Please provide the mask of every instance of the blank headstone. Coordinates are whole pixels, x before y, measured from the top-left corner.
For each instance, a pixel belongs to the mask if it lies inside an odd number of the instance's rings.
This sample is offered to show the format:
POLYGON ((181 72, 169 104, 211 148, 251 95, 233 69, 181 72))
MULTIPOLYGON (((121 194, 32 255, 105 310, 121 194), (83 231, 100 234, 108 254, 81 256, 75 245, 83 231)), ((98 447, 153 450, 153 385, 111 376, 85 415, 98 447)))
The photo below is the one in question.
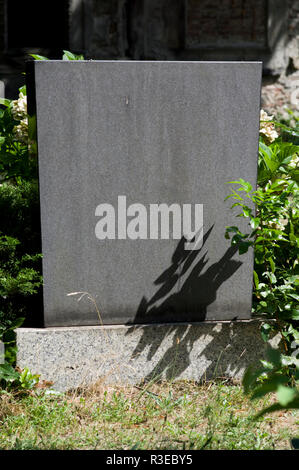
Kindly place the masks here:
MULTIPOLYGON (((253 264, 253 252, 240 256, 224 237, 225 226, 238 225, 245 230, 249 220, 237 219, 229 201, 223 201, 231 191, 226 182, 243 178, 256 185, 261 73, 261 63, 214 62, 34 61, 42 229, 45 326, 99 325, 99 318, 92 302, 66 294, 76 292, 88 292, 96 301, 104 323, 109 324, 243 319, 250 318, 253 264), (118 196, 125 196, 127 206, 141 203, 150 214, 150 204, 203 205, 203 247, 198 250, 185 250, 185 239, 155 239, 130 239, 117 223, 118 196), (116 239, 97 239, 96 226, 100 218, 95 209, 105 203, 114 207, 116 214, 116 239), (118 227, 122 232, 118 240, 118 227)), ((134 220, 131 214, 126 221, 134 220)))

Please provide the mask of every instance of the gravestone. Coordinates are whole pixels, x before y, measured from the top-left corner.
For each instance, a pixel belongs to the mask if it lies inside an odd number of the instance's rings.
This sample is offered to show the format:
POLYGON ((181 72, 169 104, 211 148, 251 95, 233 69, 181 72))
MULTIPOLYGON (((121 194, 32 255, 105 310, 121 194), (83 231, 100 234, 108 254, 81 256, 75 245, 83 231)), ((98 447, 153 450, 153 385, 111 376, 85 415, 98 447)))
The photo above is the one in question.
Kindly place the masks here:
POLYGON ((224 236, 226 225, 237 225, 246 230, 248 221, 235 218, 236 212, 230 209, 231 203, 224 198, 231 192, 229 182, 243 177, 255 187, 256 183, 260 96, 262 64, 243 62, 75 61, 36 61, 31 64, 35 84, 29 89, 29 100, 35 94, 37 125, 43 257, 45 326, 99 325, 99 318, 94 304, 85 297, 67 294, 86 291, 97 304, 103 324, 186 322, 213 320, 250 319, 253 260, 252 251, 240 256, 224 236))

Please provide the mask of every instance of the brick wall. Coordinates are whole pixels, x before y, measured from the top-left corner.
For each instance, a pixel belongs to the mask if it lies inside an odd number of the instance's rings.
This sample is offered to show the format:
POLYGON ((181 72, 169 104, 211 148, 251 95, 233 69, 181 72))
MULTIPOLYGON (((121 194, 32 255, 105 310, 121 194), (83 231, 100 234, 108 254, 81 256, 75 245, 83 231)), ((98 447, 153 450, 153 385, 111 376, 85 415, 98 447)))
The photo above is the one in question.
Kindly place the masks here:
POLYGON ((299 50, 299 0, 131 0, 86 0, 85 16, 89 18, 89 25, 86 29, 85 54, 91 58, 108 59, 127 57, 133 59, 188 60, 263 60, 266 68, 275 73, 281 73, 288 65, 288 58, 292 59, 295 68, 299 68, 298 48, 299 50), (269 12, 271 16, 271 25, 275 21, 282 24, 274 24, 273 33, 269 30, 269 12), (281 40, 282 34, 286 39, 281 40))
MULTIPOLYGON (((112 59, 127 58, 137 60, 151 59, 168 60, 263 60, 265 69, 275 74, 280 74, 287 70, 299 70, 299 0, 69 0, 69 49, 75 52, 83 52, 86 58, 97 59, 112 59), (269 37, 268 21, 269 13, 278 23, 269 37)), ((0 77, 18 72, 11 61, 11 54, 8 61, 4 52, 5 42, 4 7, 5 0, 0 0, 0 77)))
POLYGON ((110 55, 114 56, 120 53, 119 47, 120 25, 120 20, 118 12, 119 2, 118 0, 102 0, 102 1, 93 1, 92 15, 94 19, 93 22, 93 30, 94 32, 92 40, 92 48, 95 50, 102 50, 103 55, 110 55))
MULTIPOLYGON (((84 17, 83 22, 84 24, 82 33, 84 40, 84 47, 80 47, 87 57, 95 59, 112 59, 118 57, 123 57, 125 54, 127 38, 127 28, 125 16, 126 12, 126 0, 85 0, 83 12, 84 17)), ((82 19, 78 17, 78 26, 81 27, 82 19)), ((70 42, 72 45, 72 37, 70 37, 70 42)), ((76 25, 72 27, 76 31, 76 25)))
POLYGON ((187 47, 195 48, 209 44, 213 45, 217 44, 221 47, 239 44, 250 45, 266 45, 267 35, 267 0, 187 0, 187 26, 186 37, 187 47))

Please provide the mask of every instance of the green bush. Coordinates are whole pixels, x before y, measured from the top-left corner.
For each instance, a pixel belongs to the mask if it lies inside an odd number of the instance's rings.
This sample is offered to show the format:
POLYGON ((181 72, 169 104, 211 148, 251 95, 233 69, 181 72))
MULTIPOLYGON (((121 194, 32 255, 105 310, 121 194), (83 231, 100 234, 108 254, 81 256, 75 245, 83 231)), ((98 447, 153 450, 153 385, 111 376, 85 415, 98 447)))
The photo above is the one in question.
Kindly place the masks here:
POLYGON ((232 207, 241 209, 237 217, 245 217, 249 218, 248 233, 242 233, 237 226, 227 227, 225 237, 231 239, 231 244, 238 246, 240 254, 247 252, 250 247, 254 247, 253 314, 264 319, 261 330, 263 339, 267 342, 273 333, 280 333, 282 340, 282 351, 269 350, 267 359, 261 361, 262 367, 257 365, 248 369, 245 374, 243 382, 245 392, 250 394, 253 399, 276 390, 278 401, 276 405, 262 412, 274 411, 276 409, 298 407, 299 353, 299 211, 299 178, 298 157, 299 147, 292 142, 285 142, 283 136, 279 137, 274 128, 274 123, 284 130, 283 134, 295 135, 297 131, 267 119, 264 112, 265 121, 261 124, 258 169, 258 188, 254 190, 249 182, 242 180, 230 182, 239 186, 229 197, 235 201, 232 207))
POLYGON ((16 369, 9 364, 5 363, 0 365, 0 387, 4 388, 8 391, 18 390, 19 391, 28 391, 34 388, 38 385, 39 381, 39 375, 35 374, 32 374, 28 368, 22 370, 16 369))
MULTIPOLYGON (((27 99, 26 86, 19 88, 19 97, 16 101, 0 98, 0 157, 0 314, 0 338, 5 344, 5 357, 8 362, 14 363, 16 350, 14 329, 23 324, 29 326, 42 326, 42 283, 40 218, 38 179, 37 150, 35 136, 36 131, 35 116, 29 116, 27 112, 27 99)), ((22 375, 15 373, 6 364, 0 367, 0 383, 12 380, 14 384, 22 384, 22 375)), ((63 51, 63 60, 82 60, 84 56, 77 56, 68 51, 63 51)), ((32 55, 35 60, 49 60, 43 56, 32 55)))
POLYGON ((8 180, 15 183, 19 183, 23 179, 27 181, 37 178, 37 169, 36 146, 34 135, 35 129, 32 125, 29 132, 27 108, 26 86, 20 88, 19 100, 14 100, 0 99, 0 103, 5 108, 0 110, 0 181, 8 180))
POLYGON ((41 325, 42 321, 41 262, 41 252, 38 187, 36 181, 27 182, 22 180, 17 186, 8 182, 0 185, 0 211, 1 215, 0 222, 0 338, 6 343, 6 359, 14 361, 14 345, 15 337, 12 329, 22 324, 24 320, 27 325, 41 325))
POLYGON ((15 338, 14 329, 22 324, 26 318, 27 323, 39 324, 38 317, 42 315, 41 294, 41 254, 39 203, 37 175, 37 169, 36 146, 29 133, 28 126, 26 87, 21 87, 18 100, 0 100, 4 108, 0 110, 0 224, 0 339, 5 343, 5 356, 6 360, 13 363, 15 359, 15 338))
POLYGON ((7 183, 0 184, 0 211, 1 215, 0 222, 0 234, 16 238, 20 241, 21 245, 18 249, 18 252, 23 255, 27 253, 32 254, 40 252, 41 248, 40 223, 40 215, 39 196, 38 183, 36 180, 30 181, 22 180, 18 185, 7 183))

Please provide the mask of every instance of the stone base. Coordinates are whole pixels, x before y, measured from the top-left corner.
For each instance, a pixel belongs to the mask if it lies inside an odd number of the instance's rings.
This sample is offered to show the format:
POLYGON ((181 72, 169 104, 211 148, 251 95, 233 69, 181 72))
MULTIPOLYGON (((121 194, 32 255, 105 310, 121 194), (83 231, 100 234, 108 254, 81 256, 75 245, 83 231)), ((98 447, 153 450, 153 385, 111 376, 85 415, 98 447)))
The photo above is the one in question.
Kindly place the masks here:
MULTIPOLYGON (((17 328, 17 342, 18 350, 17 365, 22 368, 27 366, 34 373, 41 374, 41 380, 54 381, 53 389, 61 391, 93 383, 100 379, 107 383, 136 384, 143 380, 160 379, 174 380, 185 379, 198 381, 220 377, 232 378, 240 380, 247 366, 263 357, 266 346, 260 335, 260 322, 256 320, 251 321, 161 324, 132 326, 128 325, 84 327, 30 328, 17 328)), ((276 337, 271 342, 274 347, 278 345, 280 339, 276 337)))

